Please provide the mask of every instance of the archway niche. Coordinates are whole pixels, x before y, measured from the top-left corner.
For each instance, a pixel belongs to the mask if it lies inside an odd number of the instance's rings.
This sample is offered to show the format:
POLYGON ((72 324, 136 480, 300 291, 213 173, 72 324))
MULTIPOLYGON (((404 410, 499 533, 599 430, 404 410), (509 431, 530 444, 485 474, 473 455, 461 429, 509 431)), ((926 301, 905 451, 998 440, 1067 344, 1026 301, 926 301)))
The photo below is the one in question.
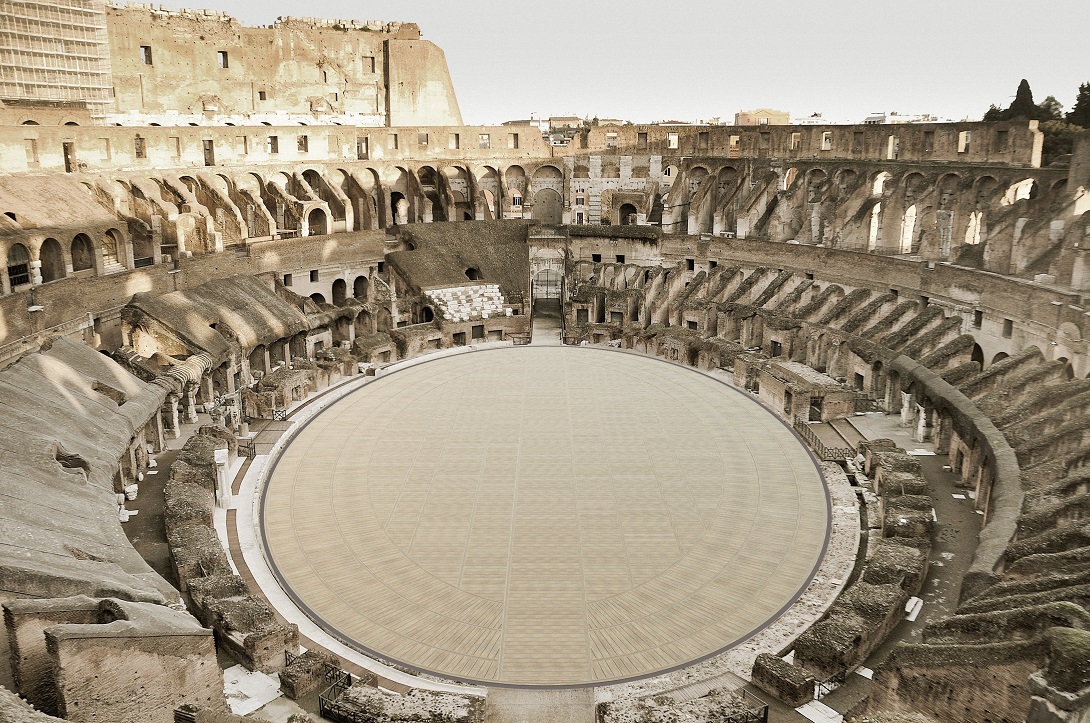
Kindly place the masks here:
POLYGON ((629 203, 625 203, 620 206, 618 214, 618 220, 621 225, 636 225, 637 221, 637 210, 634 204, 629 203))
POLYGON ((366 299, 368 294, 368 289, 369 281, 367 276, 361 275, 354 280, 353 289, 353 296, 358 299, 366 299))
POLYGON ((30 261, 28 248, 20 243, 16 243, 9 249, 7 257, 7 271, 10 285, 12 289, 30 283, 30 278, 29 263, 30 261))
POLYGON ((94 266, 94 254, 93 245, 90 238, 85 234, 82 233, 75 236, 72 242, 70 250, 71 254, 73 271, 77 272, 92 269, 94 266))
POLYGON ((313 208, 308 215, 308 236, 325 235, 329 233, 327 226, 327 215, 323 209, 319 208, 313 208))
POLYGON ((48 283, 66 277, 65 262, 62 247, 56 239, 48 238, 43 243, 40 252, 42 283, 48 283))
POLYGON ((345 302, 347 293, 347 285, 345 279, 337 279, 333 282, 332 289, 332 303, 339 306, 345 302))

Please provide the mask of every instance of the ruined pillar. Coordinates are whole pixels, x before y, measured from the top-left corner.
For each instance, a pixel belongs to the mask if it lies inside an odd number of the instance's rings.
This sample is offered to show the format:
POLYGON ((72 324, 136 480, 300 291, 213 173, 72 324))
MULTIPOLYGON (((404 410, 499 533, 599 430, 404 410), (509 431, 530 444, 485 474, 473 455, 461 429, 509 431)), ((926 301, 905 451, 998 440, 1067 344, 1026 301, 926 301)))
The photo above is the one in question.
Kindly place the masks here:
POLYGON ((195 383, 190 382, 186 384, 184 389, 183 414, 183 422, 193 424, 198 422, 196 406, 196 397, 197 387, 195 383))
POLYGON ((913 434, 914 441, 923 442, 930 440, 933 426, 933 408, 917 403, 916 406, 916 423, 913 434))
POLYGON ((908 427, 913 426, 915 422, 915 418, 917 407, 914 394, 902 391, 901 394, 901 426, 908 427))
POLYGON ((180 437, 179 402, 179 395, 174 393, 168 394, 161 409, 161 417, 165 436, 171 438, 176 439, 180 437))

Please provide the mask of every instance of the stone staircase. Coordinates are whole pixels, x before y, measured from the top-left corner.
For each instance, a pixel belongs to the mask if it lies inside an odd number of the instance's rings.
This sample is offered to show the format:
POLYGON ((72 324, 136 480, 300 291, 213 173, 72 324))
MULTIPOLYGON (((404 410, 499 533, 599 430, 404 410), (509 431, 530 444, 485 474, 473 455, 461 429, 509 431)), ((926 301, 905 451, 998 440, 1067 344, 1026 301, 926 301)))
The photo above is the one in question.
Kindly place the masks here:
POLYGON ((425 292, 425 296, 434 304, 443 319, 456 322, 504 315, 504 299, 497 284, 479 284, 466 286, 432 290, 425 292))

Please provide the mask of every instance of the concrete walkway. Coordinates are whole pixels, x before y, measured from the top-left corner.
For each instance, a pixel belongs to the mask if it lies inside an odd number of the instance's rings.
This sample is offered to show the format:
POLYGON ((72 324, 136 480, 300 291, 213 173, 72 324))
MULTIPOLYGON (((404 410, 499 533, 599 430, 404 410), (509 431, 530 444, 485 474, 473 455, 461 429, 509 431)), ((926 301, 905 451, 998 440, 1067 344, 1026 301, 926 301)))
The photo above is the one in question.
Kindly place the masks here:
POLYGON ((542 690, 499 688, 489 688, 485 704, 484 723, 595 723, 596 713, 593 688, 557 690, 542 690))
POLYGON ((562 345, 562 319, 560 309, 559 299, 538 299, 535 303, 532 320, 532 345, 562 345))

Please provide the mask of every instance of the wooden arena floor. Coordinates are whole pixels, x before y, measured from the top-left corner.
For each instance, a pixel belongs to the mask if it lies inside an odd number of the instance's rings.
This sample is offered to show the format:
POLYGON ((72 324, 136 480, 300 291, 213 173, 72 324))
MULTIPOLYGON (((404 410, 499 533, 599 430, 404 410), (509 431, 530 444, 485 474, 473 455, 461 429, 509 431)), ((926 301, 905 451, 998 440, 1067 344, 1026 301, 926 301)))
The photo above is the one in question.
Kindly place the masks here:
POLYGON ((413 668, 460 680, 502 685, 549 686, 589 685, 647 676, 691 663, 735 645, 770 622, 802 592, 819 564, 829 532, 830 515, 824 481, 804 446, 782 422, 743 392, 694 371, 656 359, 593 348, 532 346, 476 352, 430 361, 383 376, 332 405, 302 429, 276 462, 262 499, 262 527, 269 562, 300 605, 334 634, 368 652, 413 668))

